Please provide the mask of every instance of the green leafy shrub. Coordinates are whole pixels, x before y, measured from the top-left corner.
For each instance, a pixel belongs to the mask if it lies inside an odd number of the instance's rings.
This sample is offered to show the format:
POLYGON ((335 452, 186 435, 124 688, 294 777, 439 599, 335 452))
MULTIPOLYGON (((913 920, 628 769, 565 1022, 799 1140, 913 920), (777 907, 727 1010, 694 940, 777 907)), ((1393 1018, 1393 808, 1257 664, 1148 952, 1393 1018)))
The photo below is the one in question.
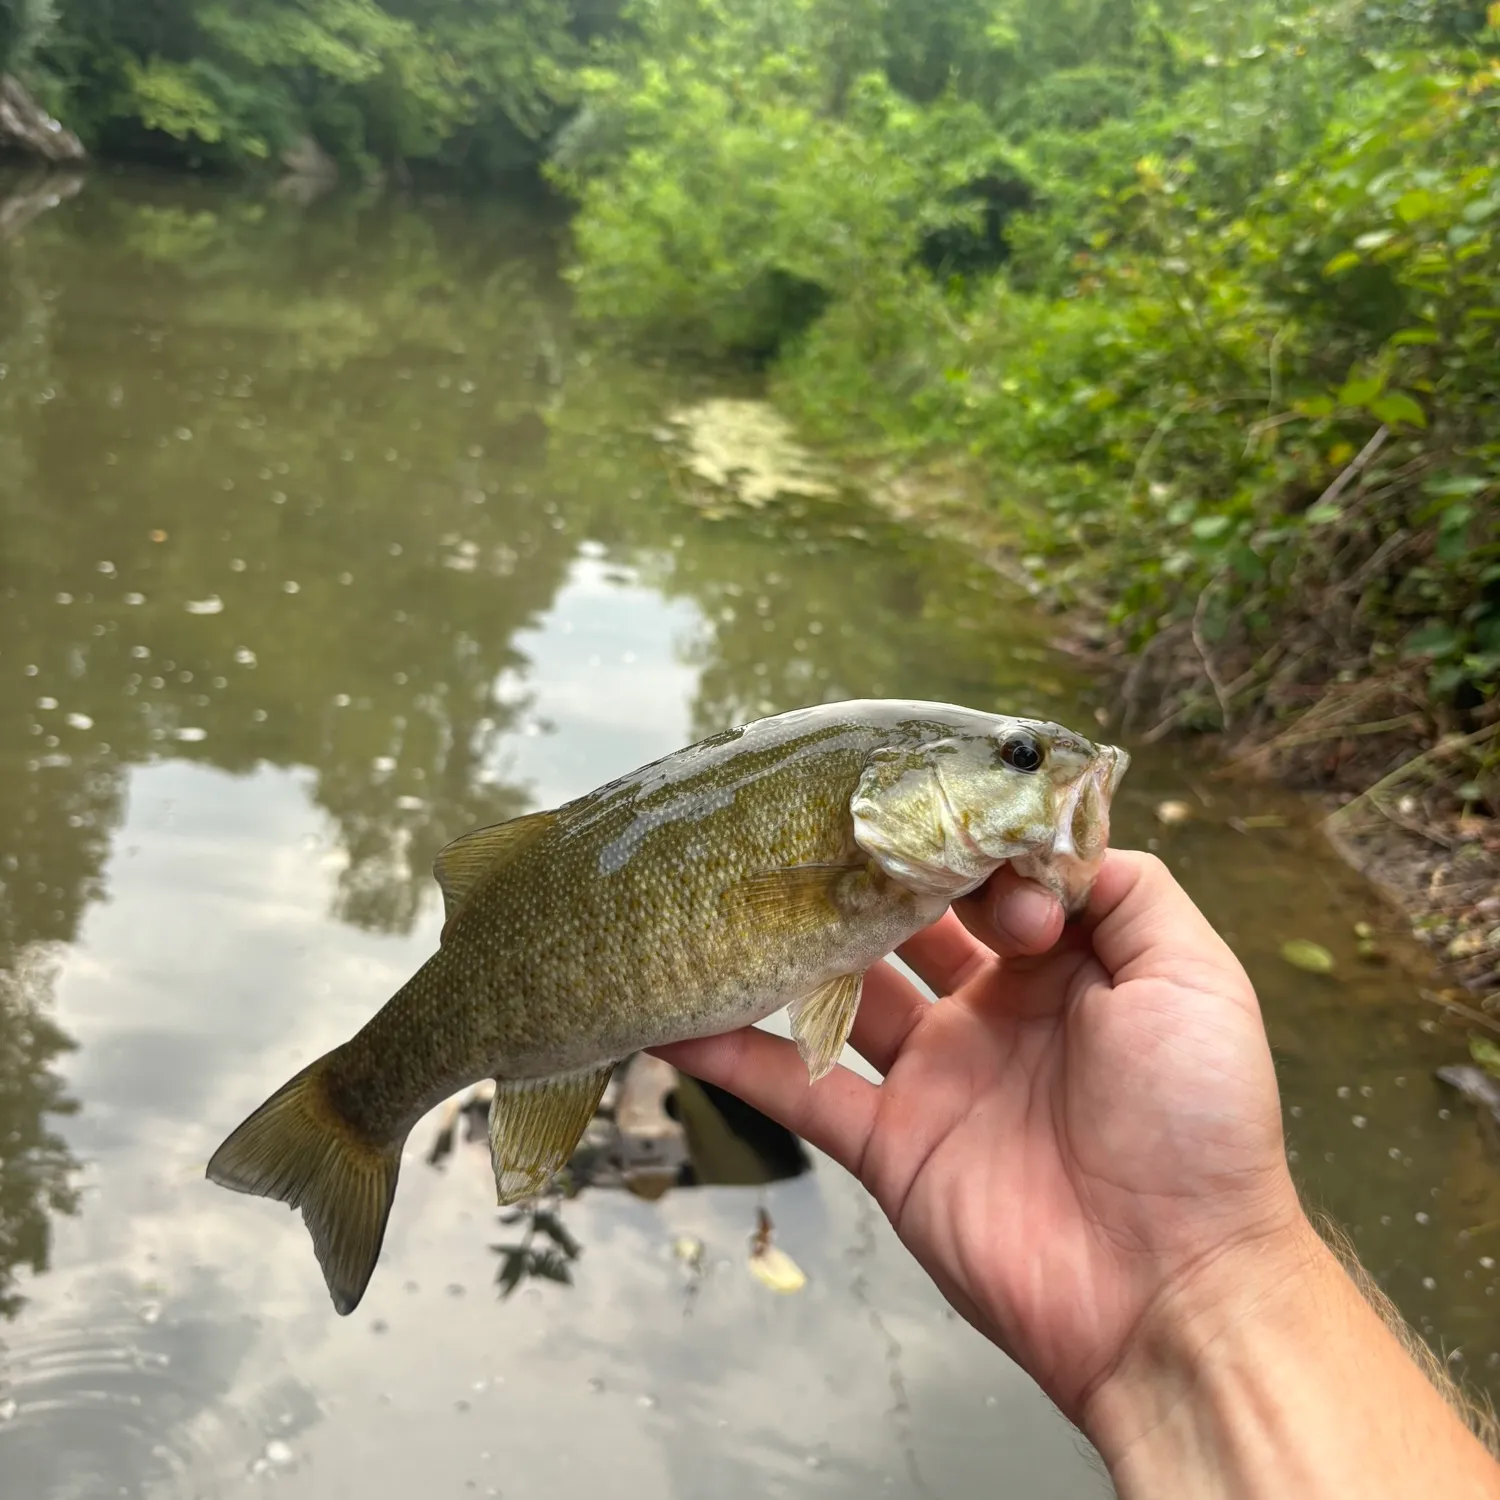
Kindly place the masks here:
POLYGON ((1490 703, 1500 682, 1500 388, 1500 72, 1493 24, 1457 43, 1452 15, 1322 5, 1128 8, 1082 1, 936 5, 918 28, 909 9, 773 0, 736 13, 679 0, 629 11, 635 30, 580 85, 588 106, 611 125, 582 166, 558 174, 579 196, 577 281, 585 314, 710 349, 774 349, 773 387, 809 430, 835 443, 890 452, 962 448, 1030 534, 1036 568, 1060 597, 1108 598, 1114 625, 1138 651, 1161 635, 1187 642, 1191 660, 1234 662, 1235 691, 1186 718, 1211 724, 1263 696, 1273 710, 1305 699, 1306 675, 1425 662, 1434 703, 1465 711, 1490 703), (1003 268, 952 276, 923 263, 919 245, 982 173, 1003 174, 1025 187, 1003 228, 1011 253, 1003 268), (942 88, 917 35, 955 49, 942 88), (787 304, 786 287, 815 287, 815 299, 787 304), (867 69, 851 83, 838 58, 854 56, 867 69))
POLYGON ((568 0, 208 0, 167 0, 147 6, 100 0, 55 0, 58 21, 33 61, 44 94, 99 149, 131 154, 153 151, 219 167, 242 167, 266 160, 307 133, 347 165, 366 175, 384 166, 404 172, 412 161, 457 170, 472 158, 535 160, 571 98, 571 71, 582 53, 568 0))

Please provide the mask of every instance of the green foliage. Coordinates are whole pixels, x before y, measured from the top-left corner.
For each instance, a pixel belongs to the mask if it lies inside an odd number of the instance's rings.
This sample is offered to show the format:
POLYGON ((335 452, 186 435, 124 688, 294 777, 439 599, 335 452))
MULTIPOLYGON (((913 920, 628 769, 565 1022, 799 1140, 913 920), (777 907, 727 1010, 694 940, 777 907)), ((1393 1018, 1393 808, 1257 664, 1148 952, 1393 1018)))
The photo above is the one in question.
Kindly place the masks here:
POLYGON ((585 314, 626 322, 712 352, 773 352, 837 297, 853 358, 878 355, 891 306, 912 293, 910 266, 926 235, 974 216, 961 190, 977 174, 1004 167, 1004 152, 980 109, 951 98, 925 109, 904 96, 871 64, 884 50, 875 36, 859 47, 846 0, 798 0, 734 8, 668 1, 627 12, 635 29, 631 43, 579 76, 586 116, 553 165, 553 176, 579 196, 580 301, 585 314))
POLYGON ((150 148, 219 166, 243 166, 267 159, 309 133, 338 159, 366 174, 415 162, 456 169, 472 158, 512 165, 535 155, 569 99, 571 71, 580 55, 568 0, 177 0, 147 6, 121 6, 109 0, 56 0, 60 24, 37 60, 46 92, 97 148, 137 153, 150 148))
POLYGON ((199 60, 184 64, 155 58, 143 65, 127 57, 124 66, 124 89, 120 96, 120 107, 128 107, 147 130, 161 133, 179 142, 221 149, 229 159, 259 160, 269 157, 273 144, 287 144, 289 133, 277 99, 268 90, 246 87, 211 64, 199 60))
POLYGON ((0 72, 11 72, 27 67, 37 49, 53 26, 56 18, 54 0, 0 0, 0 72))
POLYGON ((1189 623, 1199 647, 1254 658, 1290 619, 1341 608, 1340 664, 1424 660, 1435 700, 1473 706, 1500 688, 1500 469, 1492 412, 1500 408, 1500 39, 1492 13, 1307 4, 1117 6, 1102 0, 948 0, 922 8, 831 0, 767 0, 732 12, 704 0, 658 0, 627 11, 632 30, 579 80, 591 137, 555 171, 579 198, 577 281, 585 314, 701 347, 775 352, 774 388, 810 431, 841 445, 893 452, 962 447, 1031 529, 1037 570, 1063 595, 1113 596, 1115 623, 1133 646, 1189 623), (959 276, 930 246, 985 205, 1002 230, 1001 253, 959 276))
MULTIPOLYGON (((1149 0, 626 0, 319 0, 50 0, 0 0, 0 45, 30 59, 44 98, 98 146, 236 168, 269 162, 310 134, 344 164, 370 176, 426 165, 484 179, 538 158, 577 201, 575 282, 583 314, 635 337, 773 363, 773 387, 813 433, 864 450, 961 449, 1030 528, 1039 570, 1058 593, 1113 598, 1118 629, 1132 646, 1190 626, 1197 653, 1255 658, 1290 618, 1339 600, 1342 665, 1422 662, 1435 701, 1466 711, 1500 690, 1500 452, 1490 416, 1500 395, 1500 9, 1470 0, 1149 0)), ((347 335, 335 298, 308 346, 336 351, 347 335)))

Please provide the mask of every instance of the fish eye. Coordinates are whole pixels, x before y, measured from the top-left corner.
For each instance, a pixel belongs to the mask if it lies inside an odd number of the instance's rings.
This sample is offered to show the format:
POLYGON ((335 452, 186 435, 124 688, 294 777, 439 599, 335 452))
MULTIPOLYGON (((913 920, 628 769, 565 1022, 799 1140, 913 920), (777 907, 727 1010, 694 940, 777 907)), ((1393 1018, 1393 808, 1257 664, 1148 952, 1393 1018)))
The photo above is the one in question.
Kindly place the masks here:
POLYGON ((1000 757, 1005 764, 1018 772, 1027 773, 1035 772, 1042 765, 1043 755, 1035 739, 1029 735, 1016 734, 1008 737, 1000 746, 1000 757))

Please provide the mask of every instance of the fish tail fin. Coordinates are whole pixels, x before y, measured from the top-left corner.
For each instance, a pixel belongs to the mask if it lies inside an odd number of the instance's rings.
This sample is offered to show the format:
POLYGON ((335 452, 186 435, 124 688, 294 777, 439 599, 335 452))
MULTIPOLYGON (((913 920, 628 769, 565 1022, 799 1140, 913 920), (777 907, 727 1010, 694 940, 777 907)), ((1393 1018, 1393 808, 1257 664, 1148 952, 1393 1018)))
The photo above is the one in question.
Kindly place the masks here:
POLYGON ((359 1304, 377 1262, 396 1189, 404 1138, 383 1146, 364 1140, 334 1104, 326 1085, 330 1053, 294 1076, 232 1132, 209 1160, 206 1176, 213 1182, 236 1191, 278 1200, 300 1209, 338 1314, 349 1315, 359 1304))

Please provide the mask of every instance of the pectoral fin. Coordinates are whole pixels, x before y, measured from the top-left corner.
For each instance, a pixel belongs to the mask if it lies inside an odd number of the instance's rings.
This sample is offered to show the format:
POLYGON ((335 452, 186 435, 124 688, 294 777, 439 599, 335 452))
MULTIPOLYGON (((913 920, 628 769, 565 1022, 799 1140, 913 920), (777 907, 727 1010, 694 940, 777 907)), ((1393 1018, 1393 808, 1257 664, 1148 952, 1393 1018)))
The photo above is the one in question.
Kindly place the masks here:
POLYGON ((861 866, 835 865, 803 865, 771 870, 753 875, 727 888, 720 897, 730 914, 766 936, 804 936, 826 930, 845 918, 844 903, 839 900, 839 886, 860 872, 861 866))
POLYGON ((839 976, 788 1006, 792 1033, 802 1057, 808 1068, 810 1082, 815 1083, 829 1072, 837 1061, 847 1040, 858 1007, 862 989, 862 973, 839 976))
POLYGON ((551 1078, 526 1080, 497 1080, 489 1117, 490 1144, 499 1205, 504 1205, 541 1192, 571 1157, 601 1099, 616 1063, 612 1061, 601 1067, 551 1078))

